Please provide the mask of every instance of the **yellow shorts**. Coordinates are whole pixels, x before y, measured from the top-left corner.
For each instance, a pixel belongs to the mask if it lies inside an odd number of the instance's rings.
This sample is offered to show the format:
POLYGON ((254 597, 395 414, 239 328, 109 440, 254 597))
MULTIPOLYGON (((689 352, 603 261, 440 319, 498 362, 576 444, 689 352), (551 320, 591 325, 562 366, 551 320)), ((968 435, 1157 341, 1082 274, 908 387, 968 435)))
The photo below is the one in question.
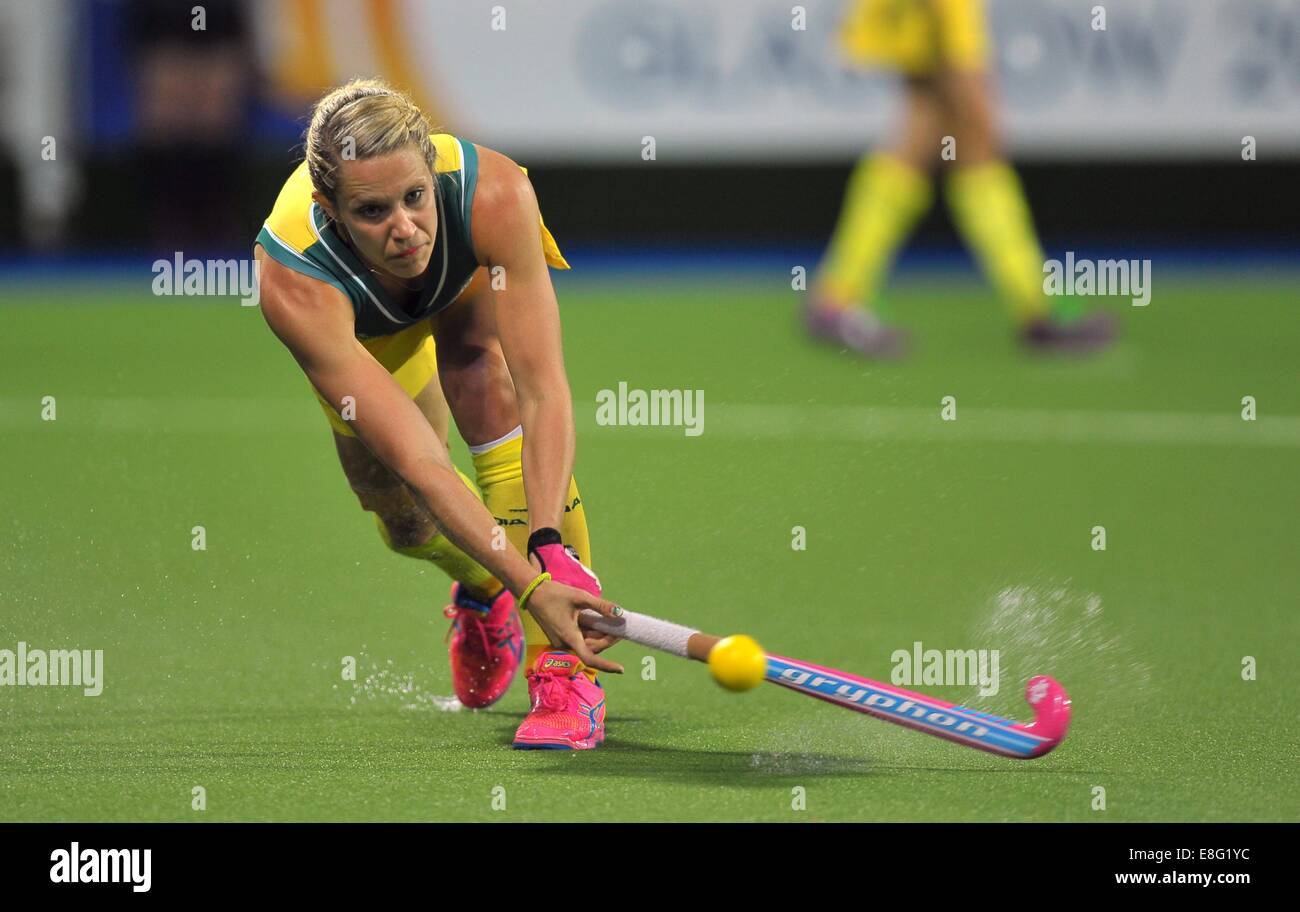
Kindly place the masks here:
MULTIPOLYGON (((430 320, 423 320, 395 334, 365 340, 361 343, 394 378, 410 398, 414 399, 436 375, 437 367, 435 348, 430 320)), ((354 431, 338 412, 317 393, 317 398, 332 428, 341 435, 355 437, 354 431)))
POLYGON ((989 42, 983 0, 852 0, 852 5, 839 34, 841 52, 854 63, 897 70, 912 76, 927 76, 945 68, 973 71, 983 70, 988 66, 989 42))

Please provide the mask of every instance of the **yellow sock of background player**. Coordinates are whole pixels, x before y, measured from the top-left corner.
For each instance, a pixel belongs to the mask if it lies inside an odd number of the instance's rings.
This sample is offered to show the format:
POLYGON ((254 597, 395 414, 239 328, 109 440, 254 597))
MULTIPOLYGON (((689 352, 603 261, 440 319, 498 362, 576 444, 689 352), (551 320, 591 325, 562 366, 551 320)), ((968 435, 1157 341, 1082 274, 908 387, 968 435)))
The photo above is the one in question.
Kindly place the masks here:
MULTIPOLYGON (((452 579, 490 598, 502 589, 502 585, 493 575, 439 532, 421 545, 396 547, 385 525, 377 513, 375 519, 379 532, 385 543, 390 549, 405 556, 429 561, 442 570, 452 579)), ((481 499, 481 494, 472 481, 457 469, 457 474, 471 491, 481 499)))
POLYGON ((829 249, 818 270, 817 285, 831 304, 872 306, 899 248, 918 220, 932 205, 933 194, 930 177, 888 154, 873 154, 861 159, 851 175, 829 249))
POLYGON ((954 222, 979 264, 1018 322, 1023 323, 1048 314, 1049 306, 1043 291, 1043 257, 1021 185, 1014 171, 1004 161, 956 168, 947 180, 946 195, 954 222))
MULTIPOLYGON (((528 511, 523 480, 522 457, 522 434, 517 435, 480 452, 476 446, 471 448, 479 488, 489 510, 505 531, 511 545, 526 556, 529 534, 528 511)), ((585 513, 575 481, 571 478, 565 512, 559 530, 565 544, 574 548, 580 561, 590 569, 592 564, 585 513)), ((551 647, 548 638, 528 612, 522 614, 526 643, 525 661, 527 668, 531 668, 538 655, 551 647)), ((589 668, 584 671, 594 680, 595 672, 589 668)))

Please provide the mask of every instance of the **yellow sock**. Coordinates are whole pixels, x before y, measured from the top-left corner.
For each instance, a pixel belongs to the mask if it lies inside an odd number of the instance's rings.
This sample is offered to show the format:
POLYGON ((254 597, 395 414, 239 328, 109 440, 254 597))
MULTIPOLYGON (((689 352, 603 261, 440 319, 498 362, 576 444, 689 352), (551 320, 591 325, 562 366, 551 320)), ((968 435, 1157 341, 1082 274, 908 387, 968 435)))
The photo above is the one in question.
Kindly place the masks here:
POLYGON ((1013 169, 1003 162, 992 162, 975 166, 956 168, 947 181, 946 194, 954 222, 981 267, 1017 321, 1022 322, 1047 314, 1049 307, 1043 288, 1043 257, 1021 185, 1013 169))
POLYGON ((861 159, 851 176, 829 249, 818 270, 817 284, 835 301, 871 306, 904 239, 932 203, 933 193, 929 176, 889 155, 875 154, 861 159))
MULTIPOLYGON (((385 543, 390 549, 405 556, 429 561, 437 566, 452 579, 490 598, 504 587, 488 571, 439 532, 419 546, 395 547, 386 527, 377 513, 375 519, 379 532, 385 543)), ((473 482, 457 469, 457 474, 475 495, 481 497, 473 482)))
MULTIPOLYGON (((504 528, 510 544, 525 556, 529 534, 528 513, 522 471, 522 433, 517 433, 481 452, 472 453, 477 479, 484 501, 500 526, 504 528)), ((582 563, 591 568, 592 561, 584 508, 575 482, 571 477, 568 498, 560 532, 565 544, 573 547, 582 563)), ((526 610, 521 613, 526 639, 525 659, 528 667, 532 666, 538 655, 550 648, 549 639, 526 610)), ((594 680, 595 672, 590 669, 583 669, 594 680)))

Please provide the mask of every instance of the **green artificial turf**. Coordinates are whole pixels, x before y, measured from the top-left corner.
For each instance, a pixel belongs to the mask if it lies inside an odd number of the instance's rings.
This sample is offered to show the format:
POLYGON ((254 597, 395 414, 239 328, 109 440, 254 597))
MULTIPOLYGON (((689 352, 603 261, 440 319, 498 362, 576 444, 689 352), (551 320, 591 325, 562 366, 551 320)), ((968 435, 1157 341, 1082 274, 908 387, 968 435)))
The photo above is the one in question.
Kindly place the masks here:
POLYGON ((508 744, 527 704, 522 680, 491 711, 442 711, 434 698, 452 693, 443 639, 447 583, 434 568, 388 553, 346 486, 307 382, 253 309, 229 299, 152 298, 144 279, 0 285, 0 647, 104 649, 104 693, 92 699, 69 687, 0 687, 0 820, 420 820, 1087 821, 1300 819, 1297 634, 1300 396, 1295 277, 1160 273, 1150 307, 1106 301, 1125 321, 1116 349, 1083 362, 1030 358, 1017 350, 989 292, 972 280, 904 277, 891 292, 891 314, 915 333, 916 353, 901 365, 872 365, 807 342, 797 329, 787 272, 728 275, 557 277, 578 426, 578 475, 591 526, 595 566, 610 596, 628 607, 718 633, 749 632, 773 652, 888 681, 895 649, 999 649, 1002 681, 998 694, 980 698, 969 685, 913 688, 1028 721, 1023 682, 1039 671, 1057 676, 1074 698, 1073 730, 1053 755, 1026 763, 992 757, 769 686, 742 695, 721 691, 702 666, 661 655, 624 643, 611 653, 629 672, 608 677, 608 742, 597 752, 513 752, 508 744), (705 432, 596 425, 596 394, 623 381, 635 388, 705 390, 705 432), (957 398, 957 421, 940 421, 942 397, 957 398), (1258 421, 1240 420, 1245 395, 1257 399, 1258 421), (42 396, 55 396, 57 420, 41 421, 42 396), (342 680, 343 657, 358 659, 358 681, 342 680), (1095 525, 1106 527, 1107 550, 1091 549, 1095 525), (206 528, 206 551, 191 549, 194 526, 206 528), (206 789, 206 811, 191 809, 193 787, 206 789), (1257 662, 1257 680, 1241 679, 1245 656, 1257 662), (805 529, 806 550, 793 549, 794 526, 805 529))

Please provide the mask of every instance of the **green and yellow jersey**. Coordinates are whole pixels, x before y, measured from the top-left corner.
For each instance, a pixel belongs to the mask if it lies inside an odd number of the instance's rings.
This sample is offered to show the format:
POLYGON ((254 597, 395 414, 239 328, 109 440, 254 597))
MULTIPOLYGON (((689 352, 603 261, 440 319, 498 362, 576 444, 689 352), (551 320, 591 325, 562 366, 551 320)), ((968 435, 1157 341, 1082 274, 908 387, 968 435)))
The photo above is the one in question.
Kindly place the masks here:
MULTIPOLYGON (((481 265, 474 251, 471 232, 471 214, 478 177, 478 155, 474 144, 449 134, 431 135, 435 148, 435 200, 438 224, 427 280, 419 298, 407 308, 398 305, 354 252, 344 243, 331 220, 311 196, 313 188, 305 161, 296 169, 283 186, 257 238, 269 256, 286 267, 337 288, 353 305, 357 338, 368 339, 397 334, 439 312, 455 301, 481 265)), ((543 222, 541 228, 544 257, 550 266, 562 269, 570 268, 543 222)))

